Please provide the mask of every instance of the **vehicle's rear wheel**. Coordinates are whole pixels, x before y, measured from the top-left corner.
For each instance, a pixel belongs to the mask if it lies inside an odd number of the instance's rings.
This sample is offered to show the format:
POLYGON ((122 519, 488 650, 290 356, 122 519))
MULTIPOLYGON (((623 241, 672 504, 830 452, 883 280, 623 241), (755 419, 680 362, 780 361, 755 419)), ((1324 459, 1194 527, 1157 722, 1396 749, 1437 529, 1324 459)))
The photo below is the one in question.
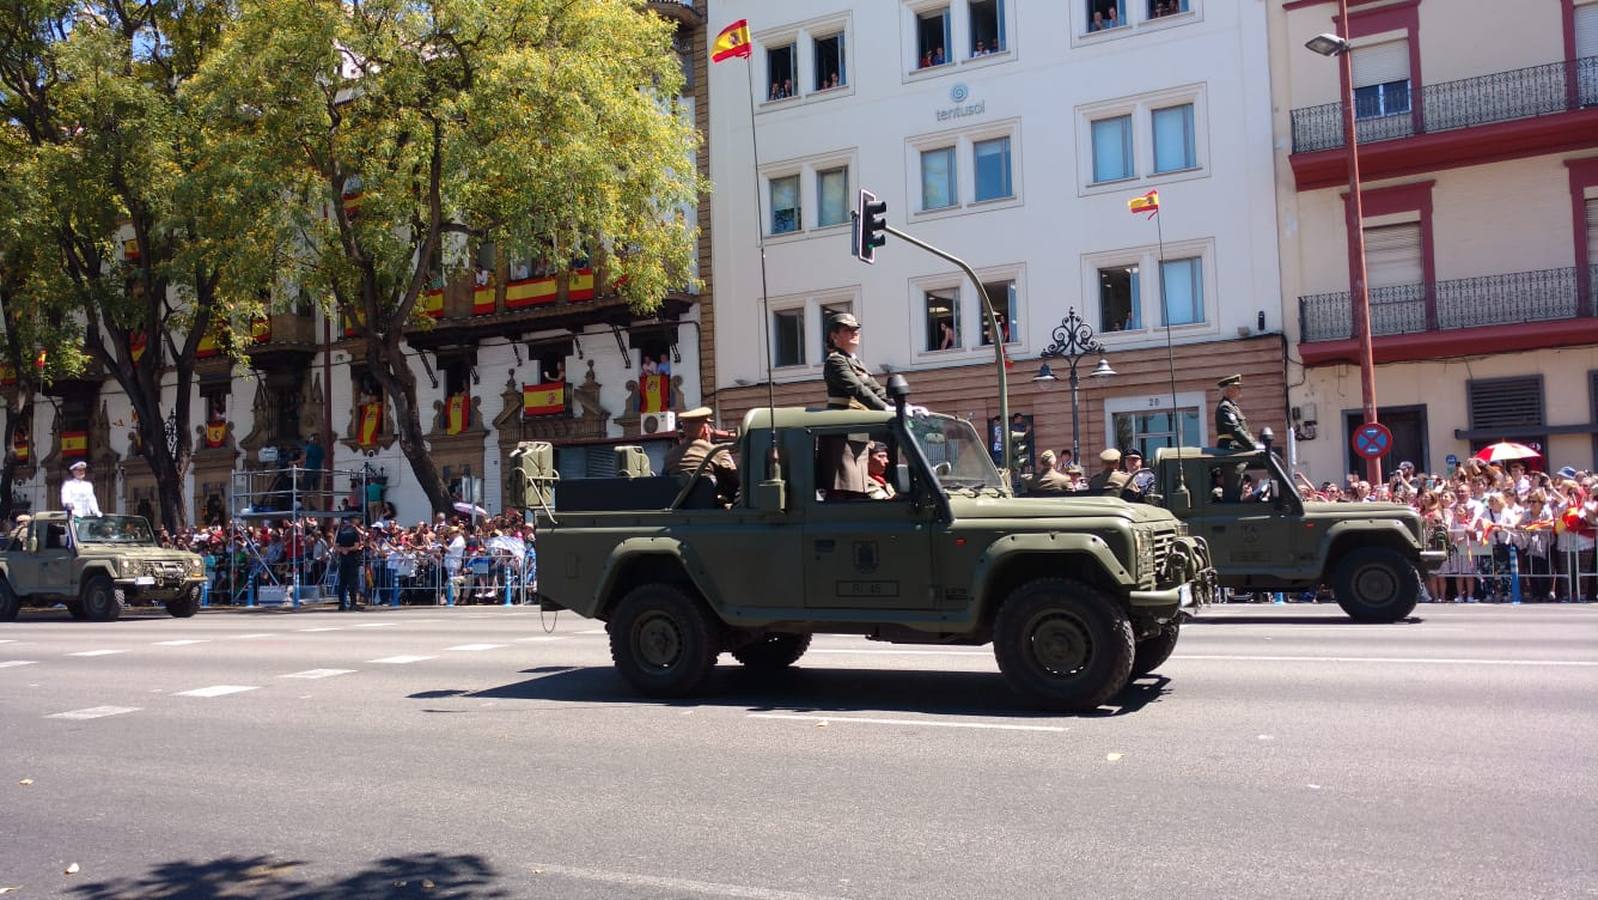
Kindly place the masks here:
POLYGON ((81 593, 81 603, 86 618, 95 621, 114 621, 119 618, 121 611, 121 604, 116 595, 115 585, 111 578, 105 575, 93 575, 84 582, 81 593))
POLYGON ((1388 623, 1404 619, 1412 613, 1419 598, 1420 580, 1413 563, 1402 553, 1388 547, 1364 547, 1352 551, 1343 557, 1333 574, 1332 583, 1337 602, 1348 615, 1358 621, 1388 623))
POLYGON ((1091 710, 1105 703, 1125 686, 1132 670, 1135 642, 1128 617, 1105 592, 1071 579, 1043 578, 1026 583, 1011 594, 999 609, 994 631, 995 656, 1001 671, 1012 688, 1040 707, 1062 710, 1091 710))
POLYGON ((1161 627, 1158 633, 1136 644, 1131 674, 1131 678, 1138 678, 1153 672, 1169 658, 1177 644, 1180 632, 1180 620, 1174 620, 1161 627))
POLYGON ((72 618, 81 620, 86 618, 86 613, 81 599, 72 599, 64 601, 64 605, 72 618))
POLYGON ((699 600, 675 586, 666 584, 646 584, 633 589, 621 601, 608 626, 612 659, 623 677, 643 694, 653 697, 680 697, 692 694, 703 682, 714 666, 721 648, 719 627, 699 600))
POLYGON ((195 615, 199 607, 199 588, 190 588, 175 598, 165 601, 165 608, 171 616, 179 618, 187 618, 195 615))
POLYGON ((20 599, 4 577, 0 577, 0 621, 14 621, 18 616, 20 608, 20 599))
POLYGON ((765 671, 774 671, 792 666, 801 658, 811 644, 812 636, 808 634, 771 633, 751 643, 732 650, 732 655, 747 668, 765 671))

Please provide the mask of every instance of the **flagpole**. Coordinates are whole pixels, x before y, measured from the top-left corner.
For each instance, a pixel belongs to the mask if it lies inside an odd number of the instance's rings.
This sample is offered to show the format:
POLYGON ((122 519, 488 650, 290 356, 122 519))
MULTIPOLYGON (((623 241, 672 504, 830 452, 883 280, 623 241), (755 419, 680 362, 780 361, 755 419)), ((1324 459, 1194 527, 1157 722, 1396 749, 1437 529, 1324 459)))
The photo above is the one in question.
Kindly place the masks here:
MULTIPOLYGON (((1182 443, 1182 416, 1178 401, 1171 320, 1165 299, 1163 234, 1162 217, 1157 204, 1152 218, 1156 221, 1157 235, 1157 269, 1159 277, 1161 314, 1164 321, 1167 343, 1168 369, 1172 402, 1172 432, 1173 446, 1180 447, 1182 443)), ((1179 463, 1176 467, 1179 479, 1179 491, 1186 493, 1184 466, 1179 463)))
POLYGON ((752 171, 756 212, 756 233, 760 259, 762 324, 756 334, 765 334, 764 349, 769 421, 768 426, 773 436, 767 459, 767 477, 774 480, 782 478, 775 436, 775 409, 771 329, 766 251, 761 205, 761 193, 758 146, 752 54, 745 54, 745 60, 749 94, 750 130, 753 158, 752 171))

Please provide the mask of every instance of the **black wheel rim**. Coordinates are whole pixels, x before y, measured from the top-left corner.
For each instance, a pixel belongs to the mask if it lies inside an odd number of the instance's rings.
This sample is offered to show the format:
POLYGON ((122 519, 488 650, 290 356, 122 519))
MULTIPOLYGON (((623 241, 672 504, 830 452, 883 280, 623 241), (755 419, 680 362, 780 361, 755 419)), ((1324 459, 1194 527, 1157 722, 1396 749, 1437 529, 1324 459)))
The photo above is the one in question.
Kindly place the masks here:
POLYGON ((1094 645, 1089 629, 1079 617, 1063 611, 1050 611, 1034 616, 1025 630, 1027 650, 1035 666, 1051 676, 1069 678, 1080 674, 1093 659, 1094 645))
POLYGON ((1396 576, 1388 567, 1372 565, 1360 568, 1354 575, 1353 586, 1355 595, 1364 605, 1372 607, 1383 607, 1393 604, 1399 592, 1399 584, 1396 576))
POLYGON ((681 660, 685 643, 682 628, 674 618, 663 612, 655 611, 640 617, 632 629, 632 646, 635 657, 644 668, 660 672, 670 671, 681 660))

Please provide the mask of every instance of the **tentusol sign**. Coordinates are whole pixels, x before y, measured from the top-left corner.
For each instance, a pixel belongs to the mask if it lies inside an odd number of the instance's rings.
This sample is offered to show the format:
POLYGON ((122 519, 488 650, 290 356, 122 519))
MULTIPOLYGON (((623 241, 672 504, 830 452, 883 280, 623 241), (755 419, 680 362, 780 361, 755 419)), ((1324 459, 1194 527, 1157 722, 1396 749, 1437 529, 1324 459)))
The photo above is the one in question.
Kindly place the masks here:
POLYGON ((970 98, 970 91, 965 83, 957 83, 950 89, 949 98, 955 105, 951 107, 942 108, 935 111, 936 121, 942 122, 960 118, 985 114, 985 100, 967 102, 970 98))

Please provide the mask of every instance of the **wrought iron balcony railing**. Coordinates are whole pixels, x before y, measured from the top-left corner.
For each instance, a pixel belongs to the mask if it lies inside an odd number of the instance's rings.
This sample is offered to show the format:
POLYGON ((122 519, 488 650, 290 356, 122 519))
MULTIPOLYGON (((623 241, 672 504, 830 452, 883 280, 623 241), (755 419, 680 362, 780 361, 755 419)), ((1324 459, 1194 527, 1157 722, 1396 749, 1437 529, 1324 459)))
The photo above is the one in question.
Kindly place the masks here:
MULTIPOLYGON (((1462 129, 1482 125, 1555 114, 1598 105, 1598 57, 1584 57, 1571 63, 1559 62, 1423 86, 1409 110, 1371 116, 1356 99, 1356 135, 1361 144, 1462 129)), ((1344 142, 1341 102, 1292 110, 1293 153, 1302 153, 1341 148, 1344 142)))
MULTIPOLYGON (((1594 314, 1592 288, 1586 297, 1580 296, 1576 267, 1463 278, 1422 284, 1370 288, 1372 336, 1383 336, 1530 322, 1562 320, 1594 314)), ((1299 297, 1301 336, 1303 342, 1345 340, 1353 337, 1350 293, 1345 291, 1299 297)), ((1588 285, 1598 285, 1598 264, 1592 265, 1588 285)))

